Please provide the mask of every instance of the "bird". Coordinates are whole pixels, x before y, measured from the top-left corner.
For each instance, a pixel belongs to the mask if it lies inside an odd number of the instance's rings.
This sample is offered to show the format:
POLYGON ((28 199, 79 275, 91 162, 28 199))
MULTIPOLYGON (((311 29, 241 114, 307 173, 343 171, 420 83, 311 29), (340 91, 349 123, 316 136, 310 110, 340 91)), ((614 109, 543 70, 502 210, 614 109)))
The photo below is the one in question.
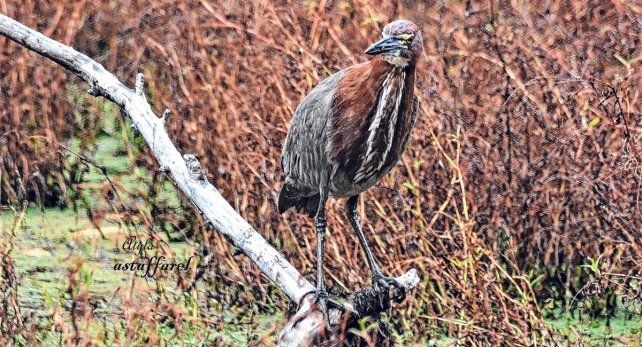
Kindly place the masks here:
POLYGON ((373 256, 360 225, 357 209, 360 194, 374 185, 398 162, 408 143, 417 118, 419 102, 415 92, 416 67, 423 50, 423 39, 419 27, 412 21, 401 19, 389 23, 382 30, 382 38, 366 49, 364 53, 372 57, 366 62, 350 66, 329 76, 312 89, 295 110, 282 150, 281 161, 284 179, 278 200, 278 211, 282 214, 292 207, 314 218, 317 237, 316 254, 317 281, 315 295, 317 303, 326 311, 328 302, 342 307, 338 301, 328 295, 323 276, 325 235, 326 229, 326 203, 329 198, 338 199, 347 198, 347 217, 363 248, 372 276, 373 288, 388 288, 396 283, 393 278, 385 276, 373 256))

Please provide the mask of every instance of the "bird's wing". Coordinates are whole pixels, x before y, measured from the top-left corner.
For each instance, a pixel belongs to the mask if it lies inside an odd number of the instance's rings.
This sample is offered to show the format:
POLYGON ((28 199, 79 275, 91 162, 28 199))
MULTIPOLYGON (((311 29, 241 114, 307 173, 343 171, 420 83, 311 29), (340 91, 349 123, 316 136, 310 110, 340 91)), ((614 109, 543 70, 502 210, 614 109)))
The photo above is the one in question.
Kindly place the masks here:
MULTIPOLYGON (((419 101, 418 97, 414 94, 413 100, 412 111, 408 120, 410 123, 408 127, 408 129, 413 129, 419 112, 418 113, 419 107, 419 101)), ((409 142, 412 131, 408 131, 405 135, 401 142, 401 152, 404 152, 409 142)))
POLYGON ((286 175, 286 182, 300 189, 317 190, 319 183, 320 171, 327 165, 326 150, 327 135, 325 131, 326 124, 331 115, 332 109, 332 102, 336 85, 343 75, 345 71, 339 71, 321 82, 309 93, 296 109, 283 149, 281 161, 283 171, 286 175))

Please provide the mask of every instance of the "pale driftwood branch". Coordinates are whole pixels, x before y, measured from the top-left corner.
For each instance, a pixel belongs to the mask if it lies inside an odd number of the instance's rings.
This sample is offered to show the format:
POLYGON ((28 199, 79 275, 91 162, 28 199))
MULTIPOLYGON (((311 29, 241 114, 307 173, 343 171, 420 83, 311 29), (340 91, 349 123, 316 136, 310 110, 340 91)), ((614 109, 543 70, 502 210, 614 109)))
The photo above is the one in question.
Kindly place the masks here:
POLYGON ((56 62, 79 77, 90 85, 89 94, 102 96, 117 104, 131 120, 133 125, 149 145, 161 168, 168 171, 175 184, 192 202, 212 225, 255 262, 264 274, 274 282, 292 301, 299 302, 303 296, 314 289, 313 285, 300 275, 298 271, 235 211, 211 184, 205 178, 197 159, 192 155, 181 156, 170 139, 164 127, 168 112, 161 119, 154 114, 144 95, 144 76, 138 73, 134 90, 128 88, 102 66, 85 55, 69 47, 47 37, 5 16, 0 13, 0 34, 51 60, 56 62))
POLYGON ((147 101, 144 92, 145 79, 142 74, 137 74, 134 90, 128 88, 102 66, 85 55, 5 16, 0 13, 0 34, 37 53, 59 64, 89 84, 88 94, 102 96, 118 105, 150 147, 152 153, 158 161, 160 170, 169 174, 177 188, 183 192, 200 211, 206 219, 236 247, 246 254, 290 299, 299 304, 299 311, 290 321, 280 336, 279 344, 305 346, 330 336, 342 326, 348 326, 358 318, 377 314, 389 308, 391 301, 399 301, 418 284, 419 280, 414 269, 397 278, 398 285, 386 290, 363 289, 350 295, 347 301, 355 313, 347 314, 332 308, 329 313, 330 326, 326 326, 319 311, 315 307, 311 294, 315 288, 275 249, 234 210, 208 181, 197 158, 192 154, 181 155, 171 141, 165 129, 170 114, 170 110, 165 110, 161 118, 155 115, 147 101))

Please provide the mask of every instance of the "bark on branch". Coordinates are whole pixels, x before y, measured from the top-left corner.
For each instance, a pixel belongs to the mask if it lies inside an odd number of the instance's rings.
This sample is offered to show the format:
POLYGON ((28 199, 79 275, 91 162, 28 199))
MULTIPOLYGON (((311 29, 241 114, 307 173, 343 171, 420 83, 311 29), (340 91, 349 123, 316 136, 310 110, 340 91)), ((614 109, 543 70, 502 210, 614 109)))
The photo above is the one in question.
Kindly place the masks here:
POLYGON ((398 279, 399 286, 384 292, 371 289, 364 289, 352 294, 347 301, 355 308, 356 314, 351 318, 344 318, 344 314, 338 310, 330 310, 330 328, 317 318, 321 312, 315 311, 310 294, 315 288, 275 249, 234 210, 206 178, 196 157, 189 154, 182 156, 172 143, 165 129, 170 112, 166 109, 161 118, 154 114, 143 93, 144 77, 141 73, 137 75, 134 89, 128 88, 102 66, 82 53, 45 36, 0 13, 0 34, 37 53, 59 64, 89 84, 88 94, 102 96, 118 105, 131 120, 133 125, 148 144, 162 171, 167 171, 174 183, 191 201, 212 225, 255 263, 267 277, 271 280, 293 301, 299 303, 300 308, 281 335, 280 343, 287 345, 308 345, 326 331, 330 331, 341 322, 378 313, 388 308, 392 300, 398 301, 418 284, 418 276, 413 269, 398 279))

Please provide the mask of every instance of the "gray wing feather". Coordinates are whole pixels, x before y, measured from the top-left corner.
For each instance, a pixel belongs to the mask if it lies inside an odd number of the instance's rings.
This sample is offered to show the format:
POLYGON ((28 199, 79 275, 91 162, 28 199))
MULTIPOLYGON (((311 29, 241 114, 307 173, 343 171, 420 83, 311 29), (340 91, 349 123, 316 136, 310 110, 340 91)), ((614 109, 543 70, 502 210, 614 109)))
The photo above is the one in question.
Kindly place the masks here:
MULTIPOLYGON (((411 115, 411 120, 410 129, 414 129, 415 124, 417 119, 419 108, 419 100, 417 96, 415 95, 413 99, 413 107, 411 115)), ((409 142, 411 135, 412 131, 408 131, 403 140, 402 141, 402 148, 401 152, 402 154, 405 150, 409 142)))
POLYGON ((326 124, 331 115, 333 95, 336 87, 343 74, 342 70, 324 80, 313 89, 300 104, 296 110, 283 148, 281 161, 283 170, 286 175, 286 182, 301 190, 309 190, 310 194, 318 192, 320 172, 327 165, 326 146, 327 139, 326 124))

